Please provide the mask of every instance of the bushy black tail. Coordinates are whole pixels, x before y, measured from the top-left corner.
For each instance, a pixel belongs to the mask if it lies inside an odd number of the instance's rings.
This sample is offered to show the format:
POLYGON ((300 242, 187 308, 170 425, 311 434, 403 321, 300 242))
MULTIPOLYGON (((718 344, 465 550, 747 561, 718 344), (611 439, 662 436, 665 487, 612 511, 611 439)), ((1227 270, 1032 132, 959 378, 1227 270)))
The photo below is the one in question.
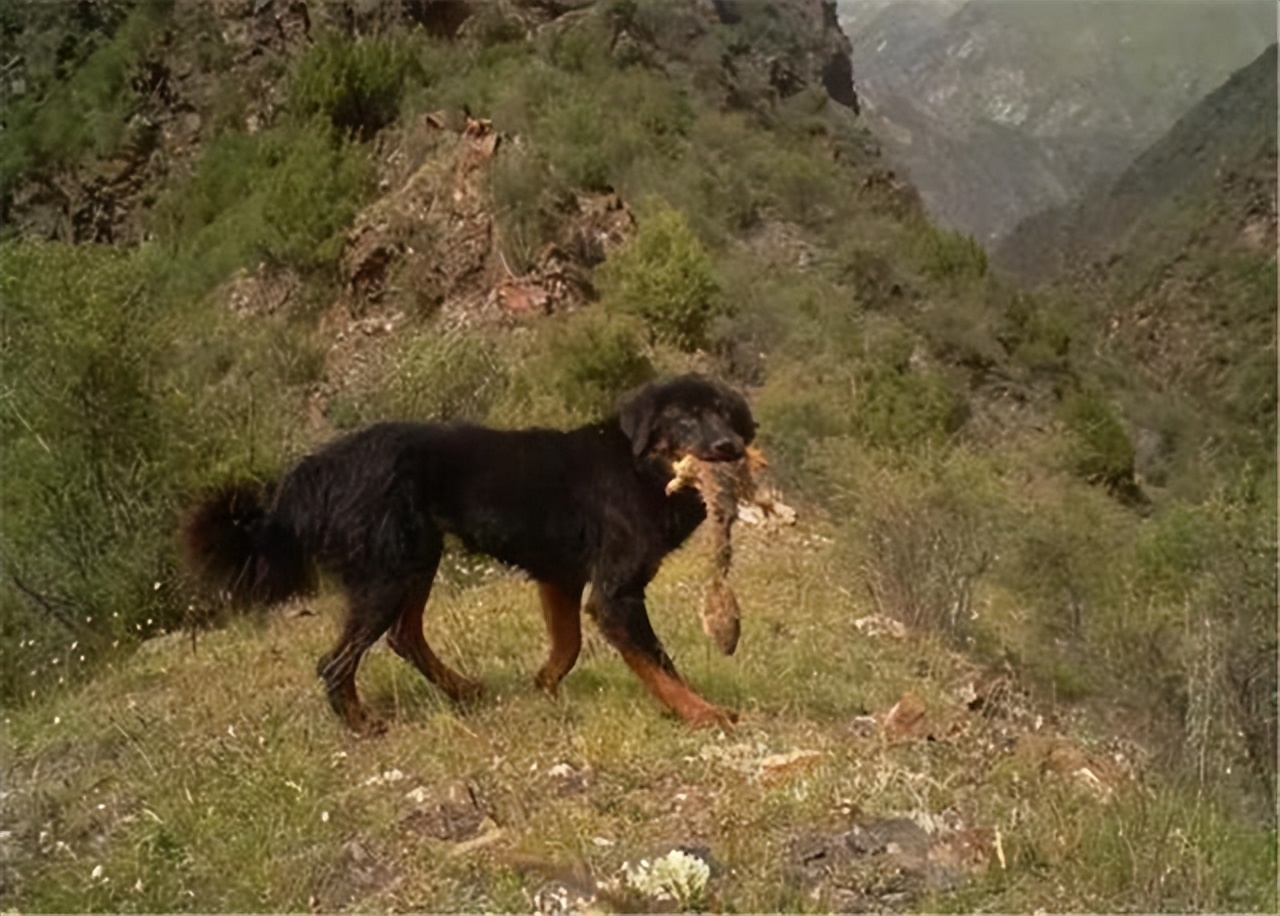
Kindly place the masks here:
POLYGON ((306 553, 296 534, 278 520, 267 507, 268 494, 262 485, 251 482, 238 482, 223 486, 209 495, 183 518, 180 535, 185 564, 205 585, 228 596, 235 605, 272 604, 312 589, 313 577, 306 553))

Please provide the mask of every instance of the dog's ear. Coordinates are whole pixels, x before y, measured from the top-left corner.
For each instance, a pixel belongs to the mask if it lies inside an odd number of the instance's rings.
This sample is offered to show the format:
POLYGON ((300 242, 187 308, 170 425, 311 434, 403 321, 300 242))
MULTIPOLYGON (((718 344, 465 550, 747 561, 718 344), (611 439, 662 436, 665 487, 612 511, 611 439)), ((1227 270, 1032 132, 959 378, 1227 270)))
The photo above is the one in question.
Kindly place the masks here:
POLYGON ((654 385, 646 385, 626 397, 620 406, 619 415, 619 422, 623 432, 631 442, 633 454, 637 458, 642 456, 650 447, 658 412, 658 398, 654 385))

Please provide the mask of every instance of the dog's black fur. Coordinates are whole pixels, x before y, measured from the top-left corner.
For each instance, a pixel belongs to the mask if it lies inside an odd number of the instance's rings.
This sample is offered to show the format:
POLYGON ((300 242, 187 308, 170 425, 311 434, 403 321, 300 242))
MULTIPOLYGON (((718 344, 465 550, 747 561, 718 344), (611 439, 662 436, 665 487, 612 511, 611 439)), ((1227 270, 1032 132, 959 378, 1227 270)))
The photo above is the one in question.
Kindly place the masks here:
POLYGON ((379 727, 363 711, 355 687, 355 671, 364 652, 385 632, 393 649, 454 698, 475 697, 480 686, 445 666, 422 637, 422 615, 447 534, 455 535, 468 547, 525 570, 538 583, 552 647, 536 682, 551 693, 575 662, 581 644, 580 609, 584 586, 591 584, 590 611, 606 637, 658 699, 691 724, 723 723, 731 716, 696 695, 683 683, 650 625, 643 595, 664 557, 683 542, 706 516, 696 491, 665 492, 673 462, 687 453, 704 460, 738 460, 754 436, 755 424, 745 400, 732 389, 693 374, 643 387, 625 399, 617 416, 570 431, 539 429, 503 431, 468 425, 381 423, 341 438, 298 462, 273 488, 234 483, 209 497, 185 519, 182 535, 188 564, 204 581, 242 603, 274 603, 313 587, 315 565, 335 575, 349 599, 347 616, 340 642, 317 664, 332 706, 354 730, 379 727))

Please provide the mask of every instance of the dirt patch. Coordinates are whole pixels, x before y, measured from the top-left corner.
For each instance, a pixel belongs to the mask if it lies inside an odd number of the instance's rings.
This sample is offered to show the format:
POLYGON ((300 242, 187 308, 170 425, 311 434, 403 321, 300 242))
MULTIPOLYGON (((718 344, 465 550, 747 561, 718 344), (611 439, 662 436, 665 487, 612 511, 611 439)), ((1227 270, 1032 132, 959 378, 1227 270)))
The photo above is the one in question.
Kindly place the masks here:
POLYGON ((415 809, 400 822, 402 827, 417 833, 442 841, 459 842, 471 839, 477 836, 483 828, 492 822, 469 784, 460 781, 452 783, 435 790, 417 789, 411 791, 407 797, 415 803, 415 809))
POLYGON ((286 269, 275 269, 262 264, 254 271, 239 270, 216 297, 225 302, 230 310, 243 317, 258 317, 276 314, 284 310, 302 289, 302 281, 296 272, 286 269))
POLYGON ((396 871, 379 857, 362 840, 353 838, 342 845, 337 855, 322 871, 309 900, 311 912, 328 913, 343 910, 379 892, 389 889, 399 882, 400 878, 396 871))
POLYGON ((563 203, 557 240, 543 247, 526 273, 515 274, 504 257, 486 174, 514 140, 496 131, 490 121, 453 110, 428 113, 405 129, 387 137, 380 161, 382 195, 357 215, 347 235, 340 263, 342 291, 320 321, 320 335, 327 341, 326 380, 313 400, 312 417, 323 417, 335 392, 360 392, 381 384, 389 369, 390 343, 403 326, 430 320, 440 334, 481 326, 508 326, 534 317, 581 307, 595 299, 589 271, 633 234, 636 220, 616 193, 581 194, 563 203))
POLYGON ((923 826, 912 817, 858 819, 850 829, 831 833, 807 833, 794 840, 790 854, 792 872, 814 899, 837 912, 855 912, 910 909, 927 892, 952 889, 970 876, 985 871, 991 861, 1003 859, 1000 836, 994 830, 936 825, 923 826))
POLYGON ((341 263, 349 310, 355 320, 378 310, 396 310, 420 317, 436 315, 445 327, 501 322, 517 314, 559 312, 593 299, 587 271, 634 232, 634 217, 616 194, 578 195, 562 215, 565 223, 557 241, 544 247, 526 274, 513 273, 498 245, 493 204, 485 178, 493 162, 512 141, 495 130, 490 121, 443 110, 423 116, 384 158, 382 186, 386 193, 358 215, 348 235, 341 263))

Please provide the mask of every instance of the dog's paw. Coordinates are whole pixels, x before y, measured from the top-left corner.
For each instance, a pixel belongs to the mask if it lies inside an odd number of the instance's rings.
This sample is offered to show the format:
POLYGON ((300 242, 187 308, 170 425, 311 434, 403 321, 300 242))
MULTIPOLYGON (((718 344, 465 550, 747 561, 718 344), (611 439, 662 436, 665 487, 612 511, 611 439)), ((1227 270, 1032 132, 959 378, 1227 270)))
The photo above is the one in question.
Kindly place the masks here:
POLYGON ((545 665, 535 676, 533 680, 536 687, 553 699, 557 698, 559 694, 558 690, 561 677, 556 673, 549 670, 545 665))
POLYGON ((539 672, 533 679, 535 687, 552 699, 558 698, 558 681, 539 672))
POLYGON ((738 713, 730 709, 709 704, 694 710, 689 711, 682 716, 685 724, 694 728, 719 728, 724 731, 732 731, 738 719, 738 713))
POLYGON ((349 729, 356 737, 364 739, 382 737, 388 730, 388 723, 381 718, 362 710, 356 714, 344 716, 345 721, 349 729))
POLYGON ((482 683, 459 675, 449 683, 445 689, 452 700, 457 703, 466 705, 479 701, 483 696, 485 691, 482 683))

